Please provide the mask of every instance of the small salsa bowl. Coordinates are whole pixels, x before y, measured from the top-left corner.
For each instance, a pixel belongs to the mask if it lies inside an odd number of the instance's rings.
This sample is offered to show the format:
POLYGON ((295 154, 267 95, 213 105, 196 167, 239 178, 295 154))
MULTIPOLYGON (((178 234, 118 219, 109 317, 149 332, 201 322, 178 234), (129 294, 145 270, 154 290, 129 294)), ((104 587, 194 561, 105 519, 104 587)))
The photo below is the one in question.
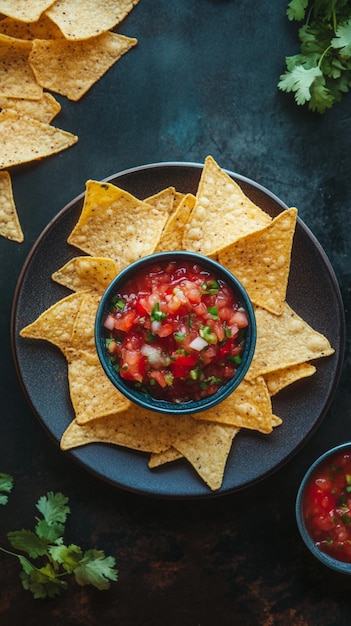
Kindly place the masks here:
POLYGON ((299 488, 296 501, 296 515, 297 523, 302 539, 312 554, 323 564, 331 569, 340 573, 351 574, 351 442, 339 445, 327 451, 316 459, 305 475, 299 488))
MULTIPOLYGON (((105 373, 119 391, 136 404, 153 411, 172 414, 187 414, 203 411, 223 401, 240 384, 251 364, 256 342, 256 325, 253 307, 246 291, 233 274, 214 260, 196 253, 181 251, 156 253, 139 259, 122 270, 109 285, 102 297, 97 311, 95 325, 95 340, 98 355, 105 373), (188 286, 190 290, 186 297, 196 301, 198 294, 190 289, 192 276, 198 282, 203 280, 199 293, 208 305, 214 302, 216 295, 230 292, 242 315, 246 315, 247 327, 239 328, 237 349, 232 345, 230 355, 225 354, 227 348, 221 347, 225 359, 229 359, 223 383, 219 384, 219 377, 207 376, 206 381, 199 365, 224 344, 231 344, 225 339, 219 341, 224 329, 215 336, 214 329, 220 322, 218 307, 202 305, 205 311, 203 320, 192 312, 184 315, 185 307, 190 306, 189 300, 185 298, 183 285, 188 286), (140 324, 148 324, 148 330, 142 327, 143 336, 150 336, 150 344, 146 346, 135 339, 137 346, 134 356, 138 359, 138 350, 142 352, 144 365, 156 367, 141 380, 128 380, 124 377, 132 374, 133 366, 126 365, 120 356, 121 346, 129 348, 129 358, 135 347, 127 343, 122 328, 126 333, 133 328, 140 331, 140 324), (161 308, 157 302, 152 306, 152 294, 147 301, 141 297, 145 292, 145 275, 149 284, 155 274, 155 268, 159 268, 165 283, 170 280, 169 287, 163 287, 161 278, 162 301, 161 308), (159 345, 163 340, 167 346, 168 338, 159 337, 168 332, 167 322, 174 324, 182 318, 183 324, 171 333, 173 342, 177 340, 177 349, 166 353, 159 345), (115 323, 110 316, 112 310, 118 318, 117 345, 113 334, 117 330, 110 325, 115 323), (197 331, 202 335, 193 342, 189 340, 195 333, 193 326, 202 326, 197 331), (168 369, 161 377, 157 368, 163 372, 160 360, 164 358, 168 369), (196 358, 206 348, 206 357, 196 358), (179 398, 170 396, 185 393, 189 395, 179 398), (117 365, 114 350, 119 350, 117 365), (233 356, 236 349, 240 351, 237 357, 233 356), (184 349, 184 342, 191 342, 184 349), (177 311, 169 313, 173 306, 177 311), (235 373, 230 376, 231 366, 235 373), (198 273, 193 274, 194 267, 198 273), (178 269, 179 275, 173 272, 178 269), (131 306, 135 307, 131 313, 131 306)), ((234 344, 235 324, 229 327, 234 314, 224 325, 225 334, 234 344)))

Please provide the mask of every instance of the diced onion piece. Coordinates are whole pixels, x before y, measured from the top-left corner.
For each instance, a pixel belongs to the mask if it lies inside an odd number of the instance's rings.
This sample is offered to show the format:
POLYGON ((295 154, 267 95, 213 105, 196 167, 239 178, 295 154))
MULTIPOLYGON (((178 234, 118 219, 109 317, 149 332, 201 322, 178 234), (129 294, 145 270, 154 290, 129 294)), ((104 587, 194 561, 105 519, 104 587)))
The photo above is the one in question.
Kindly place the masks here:
POLYGON ((208 345, 208 343, 206 340, 199 336, 197 336, 194 340, 193 339, 189 345, 190 348, 196 350, 196 351, 200 351, 208 345))
POLYGON ((110 313, 106 318, 104 322, 104 327, 107 329, 112 331, 114 328, 114 318, 110 313))
POLYGON ((157 320, 153 320, 151 324, 151 331, 155 333, 156 332, 160 329, 161 325, 161 322, 157 320))

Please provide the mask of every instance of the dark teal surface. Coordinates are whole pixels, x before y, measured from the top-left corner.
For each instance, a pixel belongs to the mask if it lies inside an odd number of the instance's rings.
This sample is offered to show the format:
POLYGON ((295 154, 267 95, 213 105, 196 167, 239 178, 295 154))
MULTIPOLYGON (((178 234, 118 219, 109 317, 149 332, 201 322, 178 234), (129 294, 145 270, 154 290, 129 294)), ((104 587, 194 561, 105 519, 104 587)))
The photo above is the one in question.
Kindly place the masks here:
POLYGON ((14 475, 16 485, 8 505, 0 510, 1 545, 6 545, 6 531, 31 527, 38 497, 50 490, 64 492, 70 499, 69 540, 88 548, 94 546, 116 556, 120 579, 106 593, 74 586, 57 600, 36 601, 20 586, 18 561, 0 554, 0 622, 2 626, 66 625, 147 626, 233 626, 349 626, 351 610, 349 579, 323 568, 309 553, 298 534, 294 512, 295 499, 299 483, 310 464, 329 447, 351 440, 350 286, 351 282, 351 95, 321 117, 295 105, 292 96, 278 91, 276 85, 285 67, 285 56, 298 52, 297 25, 287 21, 284 2, 241 0, 142 0, 117 31, 139 39, 138 46, 131 50, 77 104, 58 97, 63 107, 54 124, 79 135, 79 144, 47 160, 15 168, 12 172, 14 193, 25 237, 23 245, 1 239, 1 407, 0 470, 14 475), (121 491, 96 479, 57 450, 33 415, 22 392, 11 357, 10 313, 17 280, 30 249, 46 225, 70 200, 82 192, 87 178, 104 178, 127 168, 162 161, 202 162, 208 153, 222 166, 259 182, 299 212, 300 216, 321 243, 337 275, 344 301, 347 331, 345 362, 337 393, 321 426, 303 449, 278 472, 249 489, 213 500, 189 501, 161 501, 121 491))

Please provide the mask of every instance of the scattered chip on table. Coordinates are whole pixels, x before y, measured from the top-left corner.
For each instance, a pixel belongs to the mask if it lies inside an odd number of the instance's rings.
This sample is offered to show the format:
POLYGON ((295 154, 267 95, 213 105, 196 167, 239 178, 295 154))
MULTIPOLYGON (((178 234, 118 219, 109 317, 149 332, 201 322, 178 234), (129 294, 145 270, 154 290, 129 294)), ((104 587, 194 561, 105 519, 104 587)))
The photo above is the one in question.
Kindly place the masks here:
POLYGON ((29 56, 31 52, 32 46, 31 42, 13 38, 0 33, 0 96, 20 98, 36 99, 40 99, 43 93, 43 89, 38 83, 29 62, 29 56))
POLYGON ((140 0, 58 0, 45 12, 58 26, 67 40, 82 40, 95 37, 113 28, 122 21, 140 0))
POLYGON ((0 13, 1 13, 14 19, 25 22, 34 22, 38 20, 43 12, 49 8, 50 6, 54 4, 55 0, 0 0, 0 13))
POLYGON ((69 41, 65 39, 51 40, 45 40, 35 39, 32 44, 29 61, 37 82, 41 87, 60 94, 73 101, 78 101, 107 71, 117 61, 137 43, 136 39, 110 32, 106 32, 97 37, 82 41, 69 41))
POLYGON ((279 315, 283 312, 290 268, 291 252, 297 216, 297 208, 291 208, 282 212, 266 226, 263 229, 247 235, 233 243, 225 249, 219 252, 219 261, 235 275, 245 288, 253 303, 279 315))
POLYGON ((10 174, 6 171, 0 171, 0 236, 15 241, 19 243, 23 242, 24 238, 23 232, 19 220, 13 196, 12 184, 10 174))
POLYGON ((24 22, 8 17, 0 21, 0 32, 11 37, 28 40, 39 39, 54 39, 63 38, 63 35, 57 25, 44 14, 42 14, 38 20, 34 22, 24 22))
POLYGON ((78 140, 77 136, 48 124, 39 121, 9 109, 3 109, 0 113, 0 142, 1 146, 0 161, 0 169, 43 158, 59 152, 66 149, 76 143, 78 140))
POLYGON ((11 109, 16 111, 21 114, 28 116, 41 122, 49 124, 60 111, 61 109, 61 105, 51 94, 44 92, 41 98, 36 100, 30 100, 22 98, 12 98, 0 96, 0 109, 11 109))

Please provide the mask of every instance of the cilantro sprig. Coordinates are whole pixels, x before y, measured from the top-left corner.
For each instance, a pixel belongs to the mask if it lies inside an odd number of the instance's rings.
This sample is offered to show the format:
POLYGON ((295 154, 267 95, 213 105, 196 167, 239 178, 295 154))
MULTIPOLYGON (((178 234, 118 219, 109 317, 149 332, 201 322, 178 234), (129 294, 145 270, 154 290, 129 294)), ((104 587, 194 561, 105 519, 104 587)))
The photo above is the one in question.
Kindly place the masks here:
POLYGON ((289 20, 304 22, 298 32, 300 44, 300 50, 298 54, 286 57, 286 72, 279 77, 278 88, 286 92, 293 92, 297 105, 305 105, 312 111, 323 113, 341 100, 344 94, 348 92, 351 86, 351 0, 291 0, 288 4, 286 12, 289 20))
MULTIPOLYGON (((7 533, 7 537, 12 547, 16 552, 0 547, 1 552, 17 557, 22 567, 20 575, 23 588, 32 592, 34 599, 53 598, 68 588, 67 577, 73 576, 79 586, 91 585, 100 590, 108 589, 111 581, 116 581, 118 576, 114 557, 106 556, 103 551, 94 549, 84 551, 78 545, 72 544, 66 545, 64 541, 65 524, 69 513, 68 498, 61 493, 49 492, 38 500, 36 507, 40 514, 36 519, 34 530, 20 530, 7 533)), ((7 494, 13 489, 13 479, 6 474, 0 474, 0 504, 7 504, 7 494)))

